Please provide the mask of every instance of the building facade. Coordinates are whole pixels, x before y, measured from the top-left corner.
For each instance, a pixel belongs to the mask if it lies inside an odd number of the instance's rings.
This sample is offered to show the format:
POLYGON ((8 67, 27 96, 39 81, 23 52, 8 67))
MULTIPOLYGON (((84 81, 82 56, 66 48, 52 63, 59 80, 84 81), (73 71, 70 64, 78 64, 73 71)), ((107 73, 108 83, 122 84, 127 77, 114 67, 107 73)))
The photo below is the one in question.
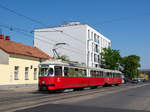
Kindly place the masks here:
POLYGON ((52 50, 58 42, 59 43, 66 43, 66 45, 59 47, 57 50, 60 55, 64 55, 68 56, 71 61, 75 61, 86 64, 87 66, 94 67, 99 67, 100 57, 99 55, 103 48, 107 48, 110 47, 110 40, 103 35, 99 32, 93 28, 86 24, 82 24, 79 22, 71 22, 68 24, 64 24, 60 26, 56 27, 47 28, 39 29, 35 29, 34 34, 34 46, 38 47, 51 56, 53 56, 53 52, 52 50))
POLYGON ((139 72, 140 73, 139 76, 141 78, 145 78, 146 80, 150 80, 150 69, 140 69, 139 72))
POLYGON ((4 35, 0 35, 0 77, 0 88, 18 87, 20 86, 33 85, 37 85, 38 83, 38 66, 42 60, 43 61, 49 59, 50 57, 45 53, 39 49, 35 47, 21 44, 19 43, 13 42, 9 40, 3 40, 1 37, 4 35))

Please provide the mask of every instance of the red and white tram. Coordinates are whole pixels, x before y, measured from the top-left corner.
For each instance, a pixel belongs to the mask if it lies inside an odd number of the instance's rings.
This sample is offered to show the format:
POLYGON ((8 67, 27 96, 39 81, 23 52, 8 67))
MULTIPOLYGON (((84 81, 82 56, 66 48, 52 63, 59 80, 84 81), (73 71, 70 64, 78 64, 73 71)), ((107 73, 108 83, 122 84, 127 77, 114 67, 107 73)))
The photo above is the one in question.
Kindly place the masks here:
POLYGON ((103 86, 106 85, 117 85, 121 84, 122 80, 121 76, 121 72, 115 70, 110 70, 99 68, 93 68, 78 66, 57 60, 47 60, 49 61, 42 62, 39 66, 39 90, 51 90, 51 91, 55 90, 68 89, 66 88, 80 89, 85 87, 89 87, 94 88, 101 85, 103 86))

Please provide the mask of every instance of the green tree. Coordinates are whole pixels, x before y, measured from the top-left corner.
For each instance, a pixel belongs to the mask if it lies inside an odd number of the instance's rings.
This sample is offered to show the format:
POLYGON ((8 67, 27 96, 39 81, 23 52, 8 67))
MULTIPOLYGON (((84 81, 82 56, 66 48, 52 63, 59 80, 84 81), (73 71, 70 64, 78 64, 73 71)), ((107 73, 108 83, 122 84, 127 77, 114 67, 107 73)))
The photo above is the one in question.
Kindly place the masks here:
POLYGON ((61 57, 60 55, 58 59, 60 59, 64 61, 69 61, 69 57, 65 55, 62 55, 61 57))
POLYGON ((119 50, 115 50, 110 48, 103 48, 103 52, 101 54, 100 52, 101 60, 100 64, 102 68, 110 69, 114 70, 119 69, 120 63, 121 58, 119 50))
POLYGON ((140 57, 135 55, 128 55, 130 56, 126 56, 121 59, 121 65, 123 69, 124 74, 129 78, 131 79, 137 77, 138 77, 139 73, 138 67, 139 69, 140 65, 140 62, 139 64, 140 60, 140 57))

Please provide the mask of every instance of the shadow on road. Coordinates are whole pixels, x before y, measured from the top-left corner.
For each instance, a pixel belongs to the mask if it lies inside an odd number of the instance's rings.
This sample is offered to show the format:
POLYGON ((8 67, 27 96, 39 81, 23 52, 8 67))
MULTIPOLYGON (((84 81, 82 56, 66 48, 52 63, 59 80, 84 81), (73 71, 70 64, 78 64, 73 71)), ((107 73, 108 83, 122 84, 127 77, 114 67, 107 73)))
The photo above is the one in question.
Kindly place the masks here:
POLYGON ((69 105, 53 104, 46 104, 48 105, 43 105, 32 108, 22 110, 14 111, 17 112, 147 112, 149 111, 137 110, 132 110, 124 109, 108 108, 98 107, 82 106, 77 106, 69 105))

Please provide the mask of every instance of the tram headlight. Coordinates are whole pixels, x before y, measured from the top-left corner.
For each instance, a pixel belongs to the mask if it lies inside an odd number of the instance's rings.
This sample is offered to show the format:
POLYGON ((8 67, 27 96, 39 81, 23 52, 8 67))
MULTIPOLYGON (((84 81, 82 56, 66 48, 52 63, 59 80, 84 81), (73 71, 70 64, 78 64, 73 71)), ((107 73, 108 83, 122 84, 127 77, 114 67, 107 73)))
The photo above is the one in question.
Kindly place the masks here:
POLYGON ((42 81, 43 86, 45 83, 45 81, 42 81))

